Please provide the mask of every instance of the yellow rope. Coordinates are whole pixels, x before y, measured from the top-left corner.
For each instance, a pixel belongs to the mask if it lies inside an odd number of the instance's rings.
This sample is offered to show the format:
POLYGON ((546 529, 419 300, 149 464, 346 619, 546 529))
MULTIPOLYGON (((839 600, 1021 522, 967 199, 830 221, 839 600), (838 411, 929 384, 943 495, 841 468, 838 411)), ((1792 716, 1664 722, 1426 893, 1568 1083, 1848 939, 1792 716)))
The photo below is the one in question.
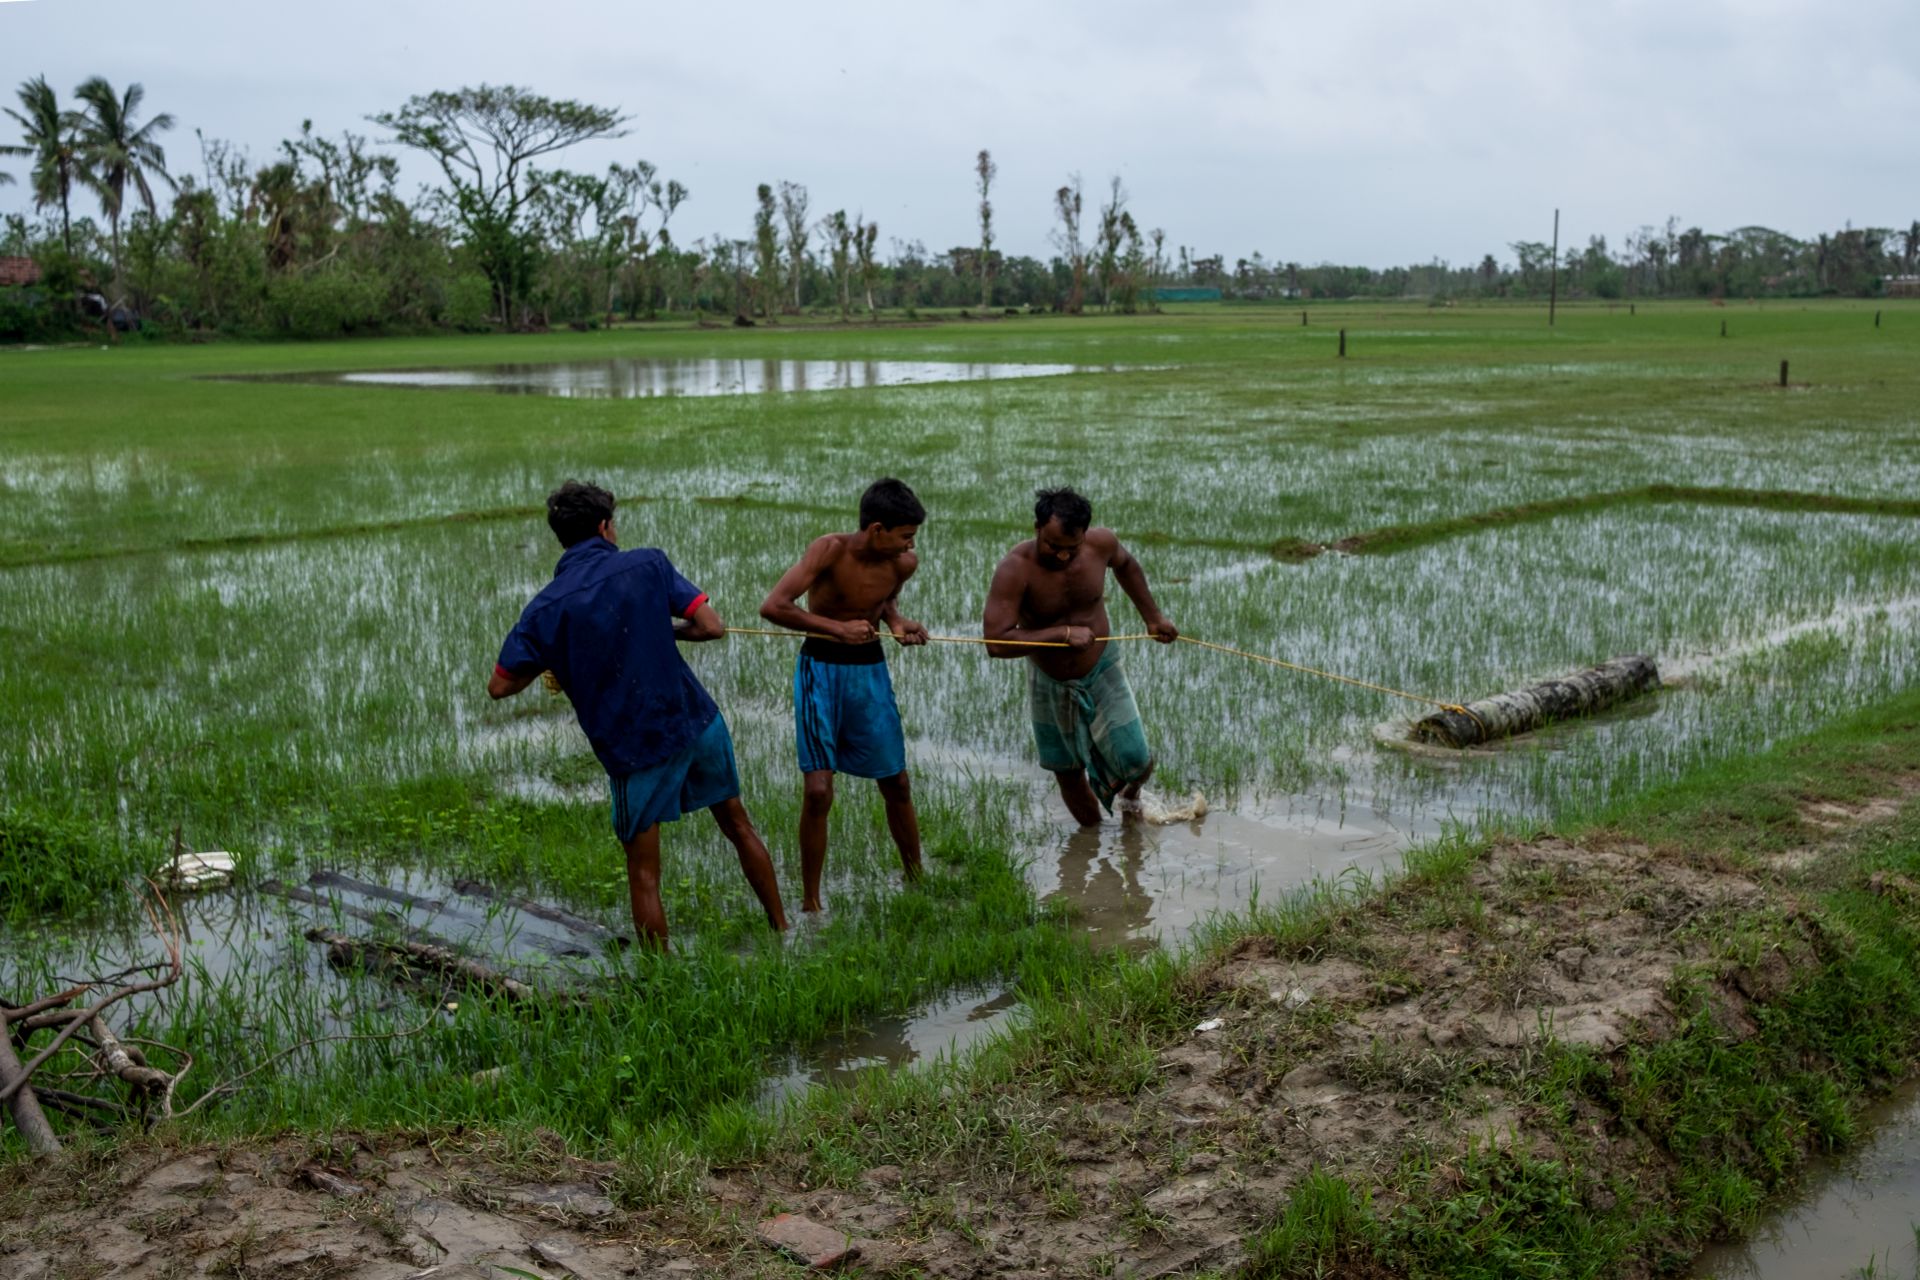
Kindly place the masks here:
MULTIPOLYGON (((1048 642, 1025 640, 989 640, 983 637, 928 635, 929 643, 987 645, 1000 645, 1012 647, 1032 647, 1071 648, 1066 642, 1048 642)), ((780 629, 760 629, 728 626, 726 634, 806 639, 819 639, 842 644, 837 638, 820 634, 780 629)), ((1154 639, 1149 633, 1114 635, 1096 638, 1110 642, 1154 639)), ((884 634, 900 638, 898 633, 876 631, 876 636, 884 634)))
MULTIPOLYGON (((1294 663, 1180 634, 1178 641, 1249 660, 1415 701, 1465 715, 1479 723, 1479 718, 1461 704, 1448 702, 1300 664, 1294 663)), ((989 640, 983 637, 928 635, 930 643, 1018 646, 1024 647, 1070 648, 1066 643, 1022 640, 989 640)), ((728 634, 791 638, 814 638, 835 641, 833 637, 788 630, 727 627, 728 634)), ((1107 642, 1151 640, 1158 638, 1149 633, 1130 633, 1096 638, 1107 642)))
POLYGON ((1478 717, 1463 705, 1444 701, 1308 666, 1278 659, 1187 636, 1181 634, 1179 641, 1273 666, 1322 677, 1334 681, 1423 703, 1466 715, 1479 723, 1478 717))

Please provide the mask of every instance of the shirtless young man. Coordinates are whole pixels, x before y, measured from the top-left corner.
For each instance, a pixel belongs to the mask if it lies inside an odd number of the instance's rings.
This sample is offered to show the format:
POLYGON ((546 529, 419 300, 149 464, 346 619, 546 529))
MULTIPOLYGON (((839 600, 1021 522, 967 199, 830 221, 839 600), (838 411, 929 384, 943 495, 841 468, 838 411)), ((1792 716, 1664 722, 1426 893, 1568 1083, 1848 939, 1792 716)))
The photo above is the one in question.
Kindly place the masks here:
POLYGON ((1097 824, 1116 796, 1132 800, 1153 771, 1154 761, 1140 724, 1138 709, 1115 650, 1101 639, 1112 632, 1105 606, 1106 577, 1109 569, 1157 641, 1171 644, 1179 635, 1154 602, 1143 569, 1109 528, 1091 528, 1091 504, 1069 487, 1036 492, 1035 537, 1014 547, 997 567, 985 609, 984 632, 992 658, 1028 658, 1032 722, 1042 767, 1054 773, 1070 814, 1083 825, 1097 824), (1012 640, 1065 643, 1069 648, 1033 648, 992 644, 1012 640))
POLYGON ((925 645, 927 629, 899 613, 898 593, 918 566, 913 543, 926 512, 912 490, 898 479, 886 478, 871 485, 859 501, 859 532, 830 534, 813 541, 800 561, 783 575, 761 607, 761 617, 776 625, 809 633, 797 660, 794 681, 796 746, 804 781, 800 834, 804 912, 821 910, 820 891, 836 772, 877 780, 907 880, 917 879, 921 869, 920 840, 906 767, 904 737, 879 631, 889 631, 901 645, 925 645))

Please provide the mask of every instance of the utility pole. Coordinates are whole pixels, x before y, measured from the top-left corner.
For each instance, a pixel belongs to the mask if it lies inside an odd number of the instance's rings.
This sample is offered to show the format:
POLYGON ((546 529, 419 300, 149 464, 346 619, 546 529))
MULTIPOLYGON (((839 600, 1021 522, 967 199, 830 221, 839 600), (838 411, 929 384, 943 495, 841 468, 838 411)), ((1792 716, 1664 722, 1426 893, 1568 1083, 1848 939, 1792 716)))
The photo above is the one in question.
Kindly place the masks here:
POLYGON ((1557 247, 1558 241, 1559 211, 1556 207, 1554 214, 1553 242, 1550 265, 1550 300, 1549 321, 1550 327, 1554 327, 1557 305, 1557 280, 1558 258, 1557 247))

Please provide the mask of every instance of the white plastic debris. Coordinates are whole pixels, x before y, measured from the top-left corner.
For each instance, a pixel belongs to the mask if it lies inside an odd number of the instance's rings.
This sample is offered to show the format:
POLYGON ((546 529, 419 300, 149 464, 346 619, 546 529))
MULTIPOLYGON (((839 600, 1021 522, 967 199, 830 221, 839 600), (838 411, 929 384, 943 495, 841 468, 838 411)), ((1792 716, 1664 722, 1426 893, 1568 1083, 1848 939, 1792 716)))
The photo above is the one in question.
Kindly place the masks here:
POLYGON ((1204 1021, 1197 1025, 1195 1029, 1197 1033, 1207 1033, 1219 1030, 1224 1024, 1224 1018, 1213 1018, 1204 1021))
POLYGON ((1274 1001, 1282 1004, 1290 1010, 1299 1008, 1311 1002, 1312 994, 1303 988, 1296 986, 1284 989, 1275 989, 1270 992, 1270 998, 1274 1001))
POLYGON ((175 855, 162 870, 161 875, 169 887, 187 891, 200 891, 224 886, 231 881, 235 868, 235 855, 226 851, 207 851, 203 852, 182 852, 175 855))

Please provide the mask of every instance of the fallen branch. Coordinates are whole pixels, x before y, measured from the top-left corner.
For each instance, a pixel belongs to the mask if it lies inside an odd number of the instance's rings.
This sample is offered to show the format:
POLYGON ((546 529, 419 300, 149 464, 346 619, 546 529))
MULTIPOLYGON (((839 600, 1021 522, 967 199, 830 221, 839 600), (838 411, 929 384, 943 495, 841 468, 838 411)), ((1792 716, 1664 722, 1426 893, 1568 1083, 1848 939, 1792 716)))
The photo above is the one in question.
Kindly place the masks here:
POLYGON ((58 1138, 47 1119, 37 1096, 28 1083, 31 1075, 15 1053, 10 1035, 0 1029, 0 1083, 8 1099, 9 1113, 29 1151, 36 1155, 50 1155, 60 1153, 61 1147, 58 1138))
POLYGON ((98 1016, 89 1020, 90 1033, 98 1049, 98 1062, 102 1070, 117 1077, 134 1089, 136 1093, 159 1097, 167 1094, 176 1082, 175 1076, 145 1064, 144 1058, 137 1060, 98 1016))
MULTIPOLYGON (((151 925, 167 950, 166 975, 161 978, 122 986, 112 994, 84 1009, 67 1013, 65 1025, 48 1045, 22 1065, 14 1058, 18 1071, 9 1069, 3 1058, 0 1063, 0 1102, 7 1102, 25 1090, 34 1072, 62 1049, 71 1039, 113 1005, 133 996, 169 987, 178 982, 184 971, 178 921, 163 894, 149 882, 153 902, 142 904, 151 925)), ((5 1056, 13 1058, 10 1038, 5 1056)))
POLYGON ((514 1000, 529 1001, 539 998, 539 991, 527 984, 444 947, 398 939, 371 939, 355 938, 317 926, 307 931, 306 938, 329 947, 329 958, 336 963, 345 964, 364 957, 387 955, 414 962, 448 976, 514 1000))

